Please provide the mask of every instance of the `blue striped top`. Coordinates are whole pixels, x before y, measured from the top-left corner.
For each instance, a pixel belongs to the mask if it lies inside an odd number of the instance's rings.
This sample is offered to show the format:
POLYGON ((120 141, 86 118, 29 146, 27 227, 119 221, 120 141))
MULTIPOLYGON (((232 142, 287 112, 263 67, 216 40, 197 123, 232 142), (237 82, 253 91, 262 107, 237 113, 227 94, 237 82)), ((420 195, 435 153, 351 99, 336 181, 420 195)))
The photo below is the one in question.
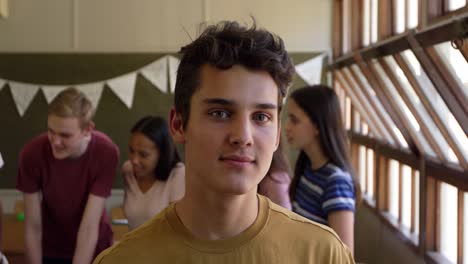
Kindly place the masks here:
POLYGON ((312 170, 309 163, 306 167, 303 175, 301 175, 298 183, 292 205, 293 211, 311 220, 328 225, 328 214, 335 211, 350 210, 355 211, 355 194, 352 177, 348 172, 330 162, 316 170, 312 170))

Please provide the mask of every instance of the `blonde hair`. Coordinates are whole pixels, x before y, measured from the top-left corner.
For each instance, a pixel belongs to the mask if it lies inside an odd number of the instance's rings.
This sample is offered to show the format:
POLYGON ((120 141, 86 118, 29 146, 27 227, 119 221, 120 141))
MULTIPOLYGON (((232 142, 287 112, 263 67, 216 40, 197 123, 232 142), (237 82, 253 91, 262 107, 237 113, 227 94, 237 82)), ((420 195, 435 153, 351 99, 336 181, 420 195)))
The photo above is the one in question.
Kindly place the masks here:
POLYGON ((75 117, 80 119, 81 127, 83 128, 88 125, 91 121, 94 115, 94 108, 91 101, 87 98, 85 94, 73 87, 71 87, 64 90, 58 94, 50 104, 48 108, 48 115, 55 115, 59 117, 75 117))

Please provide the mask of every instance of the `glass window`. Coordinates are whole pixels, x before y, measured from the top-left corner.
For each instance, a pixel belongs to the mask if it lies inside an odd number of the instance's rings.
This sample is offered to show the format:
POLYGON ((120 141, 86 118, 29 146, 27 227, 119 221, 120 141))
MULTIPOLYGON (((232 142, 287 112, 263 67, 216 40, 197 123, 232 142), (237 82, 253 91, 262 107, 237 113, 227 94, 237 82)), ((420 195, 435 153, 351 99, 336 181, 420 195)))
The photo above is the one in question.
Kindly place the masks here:
POLYGON ((370 197, 374 198, 374 153, 373 149, 369 149, 371 148, 367 149, 367 193, 370 197))
POLYGON ((449 155, 449 151, 450 147, 438 128, 433 121, 422 103, 416 93, 412 86, 409 82, 406 76, 392 56, 387 56, 383 59, 388 63, 390 69, 394 73, 403 89, 407 98, 411 101, 412 105, 415 109, 417 111, 417 115, 427 128, 431 135, 435 140, 439 146, 439 149, 443 151, 445 158, 453 162, 458 162, 458 159, 453 155, 449 155))
MULTIPOLYGON (((434 46, 437 51, 441 56, 442 60, 447 68, 449 69, 463 91, 464 99, 468 101, 468 64, 460 51, 452 47, 450 42, 445 42, 434 46)), ((468 46, 468 43, 463 44, 468 46)))
MULTIPOLYGON (((463 131, 458 122, 454 117, 426 74, 422 69, 420 64, 414 54, 411 50, 407 50, 402 53, 402 57, 409 66, 410 70, 416 78, 419 83, 419 85, 422 89, 422 91, 431 104, 438 115, 440 119, 444 124, 448 132, 456 142, 458 146, 468 146, 468 139, 466 135, 463 131)), ((464 156, 465 160, 468 160, 468 148, 464 147, 460 147, 460 150, 464 156)), ((450 153, 449 155, 453 155, 453 150, 450 153)))
POLYGON ((466 0, 448 0, 448 11, 452 11, 463 7, 466 5, 466 0))
POLYGON ((402 222, 403 226, 409 229, 410 229, 411 225, 411 213, 412 207, 411 209, 412 187, 412 180, 411 182, 412 176, 411 169, 410 167, 406 165, 402 165, 402 185, 401 183, 402 189, 402 222))
POLYGON ((371 16, 371 30, 370 39, 371 43, 374 43, 378 41, 378 0, 370 0, 371 2, 370 12, 371 16))
MULTIPOLYGON (((386 132, 393 133, 398 140, 399 145, 404 147, 404 149, 408 147, 407 143, 389 115, 385 109, 382 105, 374 90, 370 85, 361 70, 357 65, 353 65, 351 68, 360 80, 363 85, 362 89, 365 90, 370 97, 377 109, 374 109, 375 111, 380 113, 383 118, 382 122, 384 122, 390 126, 394 130, 386 132)), ((393 138, 389 136, 389 137, 385 138, 390 144, 395 145, 393 138)))
POLYGON ((420 147, 422 148, 421 151, 433 157, 437 157, 435 153, 429 145, 425 138, 421 133, 419 124, 414 117, 412 113, 408 108, 405 103, 396 90, 393 84, 388 77, 382 67, 376 59, 373 59, 372 62, 375 68, 379 75, 382 79, 385 84, 385 89, 387 89, 392 98, 396 103, 399 109, 401 109, 404 116, 407 120, 410 125, 407 129, 412 130, 414 136, 414 140, 419 142, 420 147))
POLYGON ((368 46, 370 43, 370 33, 371 23, 370 8, 371 0, 363 0, 363 41, 362 39, 363 43, 364 46, 368 46))
POLYGON ((351 11, 350 0, 343 0, 342 3, 342 12, 343 10, 342 17, 342 53, 345 54, 350 51, 350 32, 349 28, 351 25, 351 11))
POLYGON ((397 219, 398 219, 399 215, 399 164, 396 160, 390 159, 389 162, 389 213, 397 219))
POLYGON ((415 179, 414 178, 415 186, 415 194, 414 192, 415 198, 415 204, 414 213, 415 221, 414 232, 415 234, 419 234, 419 214, 420 194, 420 190, 419 171, 415 171, 414 175, 415 179))
MULTIPOLYGON (((357 97, 362 104, 363 110, 369 110, 373 109, 373 108, 368 101, 362 90, 362 88, 358 84, 348 68, 344 68, 342 71, 343 74, 346 75, 351 82, 350 85, 351 85, 355 88, 355 92, 357 97)), ((369 117, 370 119, 372 116, 372 121, 376 121, 375 125, 378 126, 379 131, 375 131, 373 132, 380 136, 380 131, 381 131, 385 134, 383 135, 378 137, 381 139, 386 139, 391 137, 386 130, 380 119, 378 118, 376 113, 372 111, 365 111, 368 113, 366 113, 369 117)))
POLYGON ((346 103, 346 119, 345 124, 346 130, 351 130, 351 101, 349 97, 346 97, 345 101, 346 103))
POLYGON ((366 122, 362 122, 361 125, 361 134, 366 135, 368 135, 369 132, 367 123, 366 122))
POLYGON ((407 16, 408 14, 407 21, 407 27, 411 29, 411 28, 415 28, 418 26, 419 22, 419 1, 417 0, 408 0, 407 2, 406 0, 407 6, 407 16))
MULTIPOLYGON (((398 34, 404 32, 406 27, 405 14, 405 7, 406 1, 404 0, 394 0, 395 7, 396 13, 394 16, 394 17, 395 26, 394 24, 395 32, 396 33, 398 34)), ((411 0, 414 1, 416 0, 411 0)))
POLYGON ((440 253, 450 260, 453 264, 457 262, 457 216, 458 200, 457 198, 458 192, 457 188, 451 185, 445 183, 441 183, 440 194, 440 202, 439 206, 440 210, 440 230, 439 234, 440 240, 440 253))
POLYGON ((463 263, 468 264, 468 194, 466 191, 464 194, 464 213, 463 220, 464 218, 463 227, 464 232, 463 237, 463 242, 464 240, 463 246, 464 258, 463 263))
POLYGON ((359 145, 359 176, 360 184, 362 191, 367 193, 366 188, 366 180, 367 176, 366 174, 367 170, 366 165, 366 147, 359 145))

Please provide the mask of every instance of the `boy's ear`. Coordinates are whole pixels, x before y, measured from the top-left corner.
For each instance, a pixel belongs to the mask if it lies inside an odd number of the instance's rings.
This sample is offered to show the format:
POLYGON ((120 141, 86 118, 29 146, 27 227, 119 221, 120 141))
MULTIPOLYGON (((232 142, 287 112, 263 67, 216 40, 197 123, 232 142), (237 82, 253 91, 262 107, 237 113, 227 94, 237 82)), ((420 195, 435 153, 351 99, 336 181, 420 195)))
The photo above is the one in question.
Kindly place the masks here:
POLYGON ((94 129, 95 127, 95 125, 93 121, 89 121, 89 122, 83 129, 84 132, 86 136, 89 136, 94 129))
POLYGON ((175 108, 173 106, 170 111, 169 124, 171 134, 175 143, 184 144, 185 142, 185 135, 183 125, 183 121, 180 114, 176 112, 175 108))

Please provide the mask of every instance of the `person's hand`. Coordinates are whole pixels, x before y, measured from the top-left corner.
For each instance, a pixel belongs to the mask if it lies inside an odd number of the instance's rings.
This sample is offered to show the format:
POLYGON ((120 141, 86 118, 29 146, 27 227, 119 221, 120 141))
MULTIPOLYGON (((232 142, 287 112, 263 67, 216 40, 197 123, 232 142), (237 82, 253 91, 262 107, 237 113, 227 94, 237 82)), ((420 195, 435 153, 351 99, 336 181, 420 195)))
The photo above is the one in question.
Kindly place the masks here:
POLYGON ((143 194, 140 189, 137 182, 135 175, 133 174, 133 170, 125 172, 124 173, 125 186, 127 194, 127 195, 134 196, 138 196, 143 194))

